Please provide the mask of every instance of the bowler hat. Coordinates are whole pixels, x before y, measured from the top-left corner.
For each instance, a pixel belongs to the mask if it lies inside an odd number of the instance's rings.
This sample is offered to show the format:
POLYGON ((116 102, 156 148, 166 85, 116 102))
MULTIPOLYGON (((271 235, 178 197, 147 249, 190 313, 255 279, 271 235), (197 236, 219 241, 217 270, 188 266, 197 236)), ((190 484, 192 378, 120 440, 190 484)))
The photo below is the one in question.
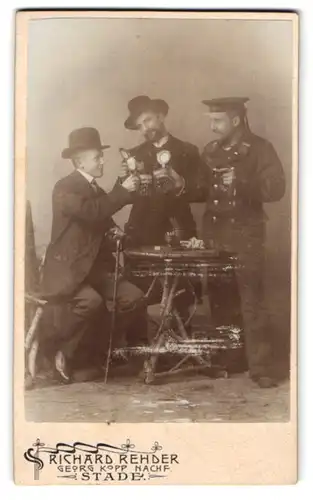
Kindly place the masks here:
POLYGON ((62 151, 62 156, 64 159, 68 159, 72 157, 76 152, 92 149, 97 149, 101 150, 111 147, 108 145, 102 145, 99 133, 97 129, 90 127, 86 127, 78 129, 71 132, 68 139, 68 147, 62 151))
POLYGON ((210 107, 210 112, 222 112, 232 110, 241 110, 245 109, 245 103, 250 99, 246 97, 226 97, 222 98, 217 98, 209 100, 203 100, 202 103, 210 107))
POLYGON ((147 96, 142 95, 134 98, 128 102, 129 116, 124 123, 124 126, 128 129, 132 130, 136 130, 137 128, 135 121, 141 114, 147 111, 153 111, 157 113, 161 113, 167 115, 169 108, 167 102, 161 99, 151 99, 147 96))

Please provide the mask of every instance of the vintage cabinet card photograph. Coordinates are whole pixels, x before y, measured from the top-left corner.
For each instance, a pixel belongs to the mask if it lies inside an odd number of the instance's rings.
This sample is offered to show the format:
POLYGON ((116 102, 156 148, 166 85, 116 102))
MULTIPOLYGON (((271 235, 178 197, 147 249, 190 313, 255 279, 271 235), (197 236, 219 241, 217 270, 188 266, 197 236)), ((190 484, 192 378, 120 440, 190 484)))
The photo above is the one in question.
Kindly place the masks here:
POLYGON ((16 13, 15 138, 14 468, 16 485, 294 484, 297 480, 297 267, 298 109, 298 15, 293 13, 255 12, 27 10, 16 13))

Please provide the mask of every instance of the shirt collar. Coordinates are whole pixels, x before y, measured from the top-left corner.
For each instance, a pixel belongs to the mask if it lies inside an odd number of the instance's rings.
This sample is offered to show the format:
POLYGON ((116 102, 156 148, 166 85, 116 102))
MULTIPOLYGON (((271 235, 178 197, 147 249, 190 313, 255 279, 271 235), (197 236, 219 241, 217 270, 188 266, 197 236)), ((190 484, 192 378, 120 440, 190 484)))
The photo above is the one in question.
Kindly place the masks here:
POLYGON ((159 140, 161 141, 155 142, 153 143, 156 148, 160 148, 164 146, 168 141, 169 140, 169 136, 168 134, 166 135, 159 140))
POLYGON ((78 172, 90 183, 92 183, 94 181, 94 177, 80 169, 77 169, 78 172))

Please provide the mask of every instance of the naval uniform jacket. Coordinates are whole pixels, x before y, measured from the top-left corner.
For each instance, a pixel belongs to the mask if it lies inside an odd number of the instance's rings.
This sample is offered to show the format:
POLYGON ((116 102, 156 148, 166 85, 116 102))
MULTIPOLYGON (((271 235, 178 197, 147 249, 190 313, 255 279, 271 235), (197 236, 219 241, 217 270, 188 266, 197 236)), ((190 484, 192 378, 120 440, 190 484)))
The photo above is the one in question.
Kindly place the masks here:
POLYGON ((198 176, 197 187, 194 192, 193 201, 204 201, 206 205, 203 221, 203 236, 206 241, 212 241, 216 243, 224 243, 229 247, 239 247, 244 244, 244 240, 250 237, 262 240, 264 236, 264 228, 267 217, 263 208, 263 203, 279 201, 285 193, 285 177, 282 165, 274 148, 270 142, 246 130, 240 141, 230 148, 225 147, 221 141, 212 141, 205 146, 201 159, 200 173, 198 176), (226 196, 221 192, 217 169, 234 167, 235 175, 235 196, 226 196))
POLYGON ((114 260, 110 246, 105 237, 106 232, 115 225, 112 218, 113 214, 130 202, 129 194, 118 182, 109 194, 98 186, 95 190, 89 182, 78 172, 74 172, 57 182, 53 190, 52 203, 53 216, 51 241, 47 249, 43 270, 42 287, 42 296, 49 298, 58 298, 71 296, 87 277, 96 260, 101 256, 101 264, 109 270, 114 269, 114 260))
MULTIPOLYGON (((177 196, 172 193, 164 194, 155 192, 149 196, 144 196, 137 193, 133 196, 133 206, 125 230, 130 239, 132 245, 155 245, 164 243, 164 237, 166 232, 172 229, 170 218, 175 219, 178 226, 183 232, 183 238, 188 239, 196 235, 196 224, 193 217, 189 203, 185 195, 181 196, 177 196)), ((139 161, 143 162, 144 166, 144 173, 151 174, 158 165, 157 160, 157 153, 162 150, 166 150, 170 152, 171 156, 170 164, 175 171, 184 178, 188 185, 192 183, 200 161, 200 157, 197 147, 189 143, 180 140, 169 134, 168 141, 159 149, 152 143, 148 141, 131 150, 131 154, 139 161)))

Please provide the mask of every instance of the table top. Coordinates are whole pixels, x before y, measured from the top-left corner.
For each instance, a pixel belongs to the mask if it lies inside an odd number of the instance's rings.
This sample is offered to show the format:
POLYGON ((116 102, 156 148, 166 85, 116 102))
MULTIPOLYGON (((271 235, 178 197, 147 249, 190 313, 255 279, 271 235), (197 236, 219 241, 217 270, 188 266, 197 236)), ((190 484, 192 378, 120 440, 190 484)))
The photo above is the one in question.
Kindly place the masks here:
POLYGON ((141 259, 145 259, 153 261, 164 261, 167 259, 173 261, 183 261, 202 262, 200 261, 208 262, 224 260, 236 260, 236 256, 227 252, 222 252, 212 249, 195 249, 175 248, 164 246, 157 247, 155 246, 147 246, 145 247, 133 248, 124 250, 125 255, 130 259, 136 260, 141 259))

